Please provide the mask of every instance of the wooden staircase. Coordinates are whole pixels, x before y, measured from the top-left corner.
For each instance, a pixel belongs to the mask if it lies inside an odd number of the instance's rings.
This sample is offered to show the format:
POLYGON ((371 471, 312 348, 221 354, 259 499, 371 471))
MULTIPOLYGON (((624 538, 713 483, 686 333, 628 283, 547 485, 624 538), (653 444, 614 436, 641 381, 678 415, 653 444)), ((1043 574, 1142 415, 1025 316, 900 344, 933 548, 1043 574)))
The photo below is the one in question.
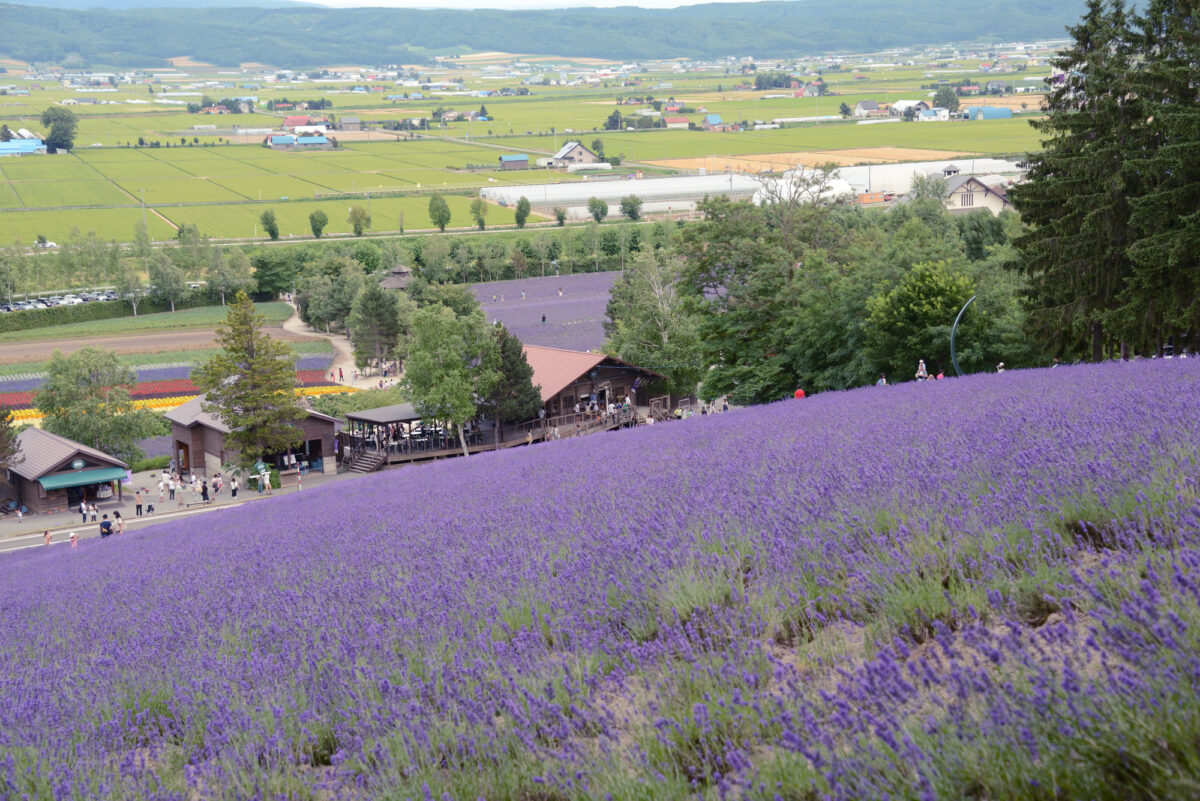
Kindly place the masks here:
POLYGON ((368 473, 377 471, 384 465, 387 459, 387 453, 384 451, 367 451, 363 450, 358 452, 353 455, 348 464, 346 469, 351 472, 360 473, 368 473))

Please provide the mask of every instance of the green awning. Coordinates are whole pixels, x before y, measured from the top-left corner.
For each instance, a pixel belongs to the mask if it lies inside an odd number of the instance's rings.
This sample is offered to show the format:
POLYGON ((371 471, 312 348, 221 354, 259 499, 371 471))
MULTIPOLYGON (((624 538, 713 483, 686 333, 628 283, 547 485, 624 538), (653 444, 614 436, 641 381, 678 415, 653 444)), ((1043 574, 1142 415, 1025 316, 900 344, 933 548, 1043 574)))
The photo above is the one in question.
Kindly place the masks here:
POLYGON ((59 489, 112 481, 125 478, 126 472, 123 468, 112 467, 97 468, 75 472, 47 475, 38 480, 46 490, 59 489))

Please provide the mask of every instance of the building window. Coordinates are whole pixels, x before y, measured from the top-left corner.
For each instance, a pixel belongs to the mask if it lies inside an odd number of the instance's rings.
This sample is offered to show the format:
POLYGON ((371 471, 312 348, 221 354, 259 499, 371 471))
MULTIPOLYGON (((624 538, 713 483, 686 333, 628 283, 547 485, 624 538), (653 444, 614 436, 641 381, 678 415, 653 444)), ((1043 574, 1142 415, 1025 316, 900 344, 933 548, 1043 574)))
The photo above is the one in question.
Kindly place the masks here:
POLYGON ((960 194, 960 207, 968 207, 973 206, 973 193, 968 193, 960 194))

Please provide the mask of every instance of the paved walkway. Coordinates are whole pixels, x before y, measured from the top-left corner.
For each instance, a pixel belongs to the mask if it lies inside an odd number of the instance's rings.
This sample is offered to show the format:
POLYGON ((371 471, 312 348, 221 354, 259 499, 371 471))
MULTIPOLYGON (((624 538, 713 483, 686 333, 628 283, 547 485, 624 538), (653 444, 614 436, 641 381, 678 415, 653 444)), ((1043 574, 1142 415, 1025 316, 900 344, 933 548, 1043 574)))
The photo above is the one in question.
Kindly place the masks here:
POLYGON ((105 513, 112 519, 115 510, 127 521, 126 530, 131 531, 168 520, 204 513, 216 508, 238 506, 268 497, 290 494, 359 476, 354 473, 327 475, 316 473, 305 474, 298 484, 296 475, 283 476, 283 487, 273 491, 272 495, 260 494, 253 489, 240 488, 237 499, 232 499, 228 485, 206 505, 187 506, 194 499, 190 490, 176 493, 176 500, 159 503, 157 491, 159 471, 134 473, 131 483, 123 488, 124 498, 120 501, 113 499, 97 503, 97 522, 82 522, 78 510, 26 516, 19 521, 14 513, 0 519, 0 553, 43 546, 43 531, 50 530, 55 545, 69 541, 69 532, 76 531, 80 539, 99 537, 99 521, 105 513), (146 503, 154 503, 155 513, 136 517, 135 491, 141 487, 147 488, 146 503))

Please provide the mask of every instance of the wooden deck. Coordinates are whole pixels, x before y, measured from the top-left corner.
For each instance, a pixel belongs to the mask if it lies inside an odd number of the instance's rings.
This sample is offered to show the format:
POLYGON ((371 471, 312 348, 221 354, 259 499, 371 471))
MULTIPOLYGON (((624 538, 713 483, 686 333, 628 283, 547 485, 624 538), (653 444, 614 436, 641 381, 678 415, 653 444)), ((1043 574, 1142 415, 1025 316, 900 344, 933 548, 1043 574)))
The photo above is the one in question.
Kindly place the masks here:
MULTIPOLYGON (((502 440, 496 443, 490 432, 482 432, 480 441, 468 443, 467 452, 473 454, 522 446, 555 438, 554 432, 557 427, 559 440, 638 424, 641 418, 635 409, 621 409, 610 415, 570 414, 555 418, 527 422, 508 427, 502 440)), ((356 444, 344 464, 347 469, 357 472, 370 472, 387 466, 408 464, 462 456, 463 450, 456 436, 452 438, 438 437, 428 438, 412 441, 406 439, 390 443, 382 449, 375 441, 365 440, 356 444)))

